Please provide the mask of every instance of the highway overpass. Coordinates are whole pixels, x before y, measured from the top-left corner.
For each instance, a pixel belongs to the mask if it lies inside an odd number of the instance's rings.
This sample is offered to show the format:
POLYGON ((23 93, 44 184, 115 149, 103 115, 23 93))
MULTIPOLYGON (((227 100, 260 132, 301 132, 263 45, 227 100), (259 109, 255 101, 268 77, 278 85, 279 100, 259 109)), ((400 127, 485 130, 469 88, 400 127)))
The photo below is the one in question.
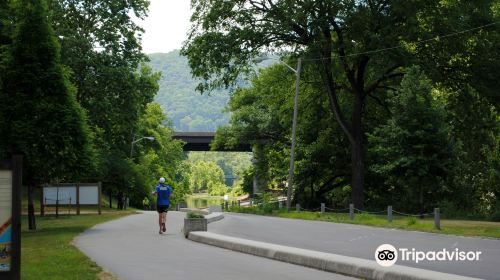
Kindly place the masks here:
MULTIPOLYGON (((184 141, 187 143, 183 146, 184 151, 212 151, 210 145, 214 139, 215 132, 174 132, 172 138, 184 141)), ((231 149, 218 149, 214 151, 221 151, 244 152, 251 152, 252 150, 251 145, 247 143, 243 143, 231 149)))

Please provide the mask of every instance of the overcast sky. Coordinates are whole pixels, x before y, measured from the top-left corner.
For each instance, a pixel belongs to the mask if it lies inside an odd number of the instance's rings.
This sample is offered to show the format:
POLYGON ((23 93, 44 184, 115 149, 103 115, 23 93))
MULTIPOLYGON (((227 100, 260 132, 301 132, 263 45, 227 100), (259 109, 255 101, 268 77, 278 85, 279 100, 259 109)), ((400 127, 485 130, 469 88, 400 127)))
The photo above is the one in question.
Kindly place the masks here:
POLYGON ((190 25, 189 20, 191 15, 190 8, 190 0, 150 0, 149 15, 145 21, 137 21, 138 24, 145 29, 145 34, 143 34, 142 43, 143 51, 148 54, 161 52, 165 53, 176 49, 180 49, 188 31, 190 25))

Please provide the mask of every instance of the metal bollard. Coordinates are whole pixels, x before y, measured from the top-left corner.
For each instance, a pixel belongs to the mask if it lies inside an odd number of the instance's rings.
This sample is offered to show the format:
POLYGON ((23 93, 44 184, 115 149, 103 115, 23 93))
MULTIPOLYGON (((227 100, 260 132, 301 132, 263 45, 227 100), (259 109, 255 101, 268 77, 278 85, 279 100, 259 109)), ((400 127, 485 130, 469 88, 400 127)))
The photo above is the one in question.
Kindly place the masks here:
POLYGON ((325 213, 325 203, 321 203, 321 214, 325 213))
POLYGON ((441 230, 440 223, 440 208, 434 208, 434 219, 435 227, 437 230, 441 230))
POLYGON ((391 205, 387 207, 387 216, 388 222, 392 222, 393 218, 393 216, 392 205, 391 205))
POLYGON ((349 204, 349 216, 350 220, 353 220, 354 218, 354 206, 353 204, 349 204))
POLYGON ((300 212, 300 204, 297 203, 296 206, 296 211, 299 212, 300 212))

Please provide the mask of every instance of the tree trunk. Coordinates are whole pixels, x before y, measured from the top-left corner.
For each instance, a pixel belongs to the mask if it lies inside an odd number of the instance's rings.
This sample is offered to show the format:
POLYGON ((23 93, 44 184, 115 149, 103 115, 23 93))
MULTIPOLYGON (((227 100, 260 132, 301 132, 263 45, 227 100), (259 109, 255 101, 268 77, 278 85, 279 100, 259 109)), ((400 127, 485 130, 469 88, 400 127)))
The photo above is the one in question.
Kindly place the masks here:
MULTIPOLYGON (((351 194, 352 202, 357 209, 363 210, 364 206, 363 187, 364 189, 364 167, 363 144, 362 115, 364 100, 363 85, 353 85, 354 97, 353 111, 351 117, 351 125, 350 127, 344 118, 338 100, 330 66, 332 61, 329 59, 323 62, 322 77, 327 89, 330 107, 338 124, 349 140, 351 147, 351 173, 352 171, 351 183, 352 189, 351 194)), ((324 54, 325 57, 329 57, 331 52, 331 45, 324 54)), ((352 83, 356 83, 354 79, 351 79, 352 83)))
POLYGON ((312 181, 310 183, 310 196, 309 203, 308 207, 313 208, 316 202, 315 198, 316 196, 314 188, 314 185, 312 181))
POLYGON ((121 193, 119 193, 117 197, 117 209, 122 210, 123 210, 123 194, 121 193))
POLYGON ((111 210, 112 208, 112 192, 110 191, 108 192, 109 198, 109 206, 111 210))
POLYGON ((29 184, 28 187, 28 220, 29 230, 36 230, 35 212, 34 209, 33 196, 34 188, 33 184, 29 184))
POLYGON ((352 114, 352 135, 353 141, 351 141, 351 155, 352 175, 351 180, 352 186, 352 190, 351 194, 353 203, 355 208, 362 210, 364 210, 364 165, 363 142, 362 117, 362 111, 363 103, 362 98, 356 97, 354 107, 352 114))
POLYGON ((420 184, 419 189, 419 202, 420 214, 420 218, 423 219, 424 217, 424 205, 423 192, 423 188, 422 184, 420 184))

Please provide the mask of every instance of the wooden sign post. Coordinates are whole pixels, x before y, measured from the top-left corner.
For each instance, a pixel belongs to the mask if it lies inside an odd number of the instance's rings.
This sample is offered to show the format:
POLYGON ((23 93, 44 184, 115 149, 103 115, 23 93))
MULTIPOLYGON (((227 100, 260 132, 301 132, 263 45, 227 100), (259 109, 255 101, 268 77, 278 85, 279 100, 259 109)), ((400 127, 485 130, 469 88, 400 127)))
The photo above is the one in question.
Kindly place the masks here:
POLYGON ((20 237, 21 227, 21 197, 22 175, 22 156, 13 156, 12 160, 0 161, 0 279, 13 280, 20 280, 21 239, 20 237))

